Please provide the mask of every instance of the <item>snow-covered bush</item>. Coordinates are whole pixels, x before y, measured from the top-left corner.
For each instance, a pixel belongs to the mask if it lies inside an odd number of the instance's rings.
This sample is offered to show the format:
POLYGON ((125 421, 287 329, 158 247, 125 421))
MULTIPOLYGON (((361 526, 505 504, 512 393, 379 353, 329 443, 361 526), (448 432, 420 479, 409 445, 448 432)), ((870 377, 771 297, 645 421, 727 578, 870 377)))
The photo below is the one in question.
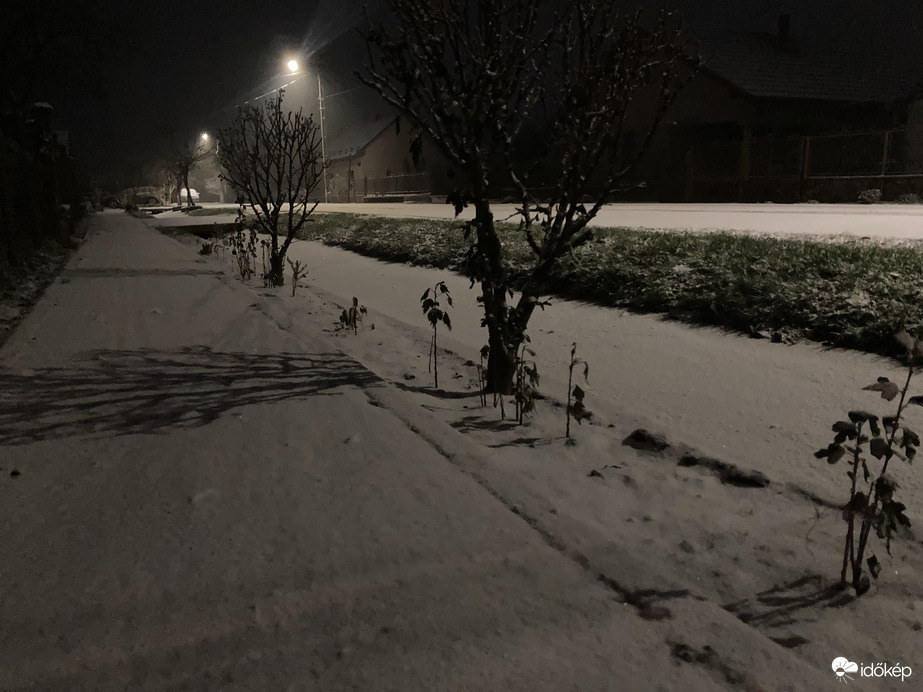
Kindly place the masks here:
POLYGON ((879 189, 868 189, 863 191, 859 194, 858 201, 864 204, 874 204, 882 202, 882 191, 879 189))

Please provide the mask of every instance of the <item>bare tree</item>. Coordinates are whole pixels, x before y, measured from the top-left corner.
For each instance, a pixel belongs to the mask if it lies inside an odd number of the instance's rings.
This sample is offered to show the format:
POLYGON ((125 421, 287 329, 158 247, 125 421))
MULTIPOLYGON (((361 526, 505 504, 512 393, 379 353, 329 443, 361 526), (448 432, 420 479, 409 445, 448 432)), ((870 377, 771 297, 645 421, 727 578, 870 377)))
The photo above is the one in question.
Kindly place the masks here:
POLYGON ((223 178, 248 201, 262 230, 270 235, 270 267, 267 282, 273 286, 283 286, 285 255, 295 235, 304 225, 318 205, 309 199, 320 181, 323 168, 319 130, 312 117, 301 112, 285 111, 282 107, 284 90, 279 90, 278 95, 263 107, 247 106, 240 109, 232 126, 220 134, 221 147, 218 155, 225 172, 223 178), (283 231, 284 239, 280 247, 279 236, 283 231))
POLYGON ((365 32, 370 64, 358 77, 411 120, 415 127, 411 151, 417 157, 425 134, 462 173, 462 185, 448 197, 458 213, 471 202, 476 214, 463 230, 474 242, 467 267, 471 279, 480 283, 490 349, 486 384, 490 392, 511 393, 516 355, 556 260, 592 239, 591 220, 616 193, 644 154, 688 73, 678 19, 662 12, 653 22, 644 22, 641 14, 623 14, 620 0, 493 0, 389 0, 398 28, 371 27, 365 32), (514 189, 520 201, 520 228, 532 251, 534 260, 515 306, 507 303, 513 288, 491 208, 490 194, 505 185, 514 189), (626 132, 641 133, 632 149, 624 146, 626 132))
POLYGON ((144 179, 149 186, 157 187, 159 191, 158 195, 163 203, 169 202, 172 198, 174 189, 176 189, 177 178, 173 170, 172 163, 166 158, 162 156, 158 156, 150 161, 144 168, 144 179))
POLYGON ((180 143, 174 142, 168 153, 168 162, 177 180, 177 191, 185 189, 187 193, 187 206, 193 206, 189 177, 198 164, 207 158, 211 153, 209 149, 197 141, 193 143, 185 142, 180 143))

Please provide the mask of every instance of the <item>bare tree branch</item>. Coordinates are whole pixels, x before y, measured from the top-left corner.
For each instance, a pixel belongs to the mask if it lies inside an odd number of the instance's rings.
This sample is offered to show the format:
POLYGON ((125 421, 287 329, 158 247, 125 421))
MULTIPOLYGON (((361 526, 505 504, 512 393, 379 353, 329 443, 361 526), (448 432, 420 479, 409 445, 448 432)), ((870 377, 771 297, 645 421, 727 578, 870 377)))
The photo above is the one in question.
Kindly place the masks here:
POLYGON ((389 0, 397 28, 389 32, 383 25, 369 26, 364 33, 371 61, 359 78, 407 118, 464 174, 458 188, 448 198, 458 212, 472 202, 476 216, 463 227, 475 241, 466 264, 472 282, 480 282, 490 349, 487 378, 490 391, 508 393, 512 383, 512 365, 529 320, 546 286, 556 260, 592 239, 591 221, 633 172, 650 146, 688 73, 678 20, 665 12, 649 21, 639 13, 626 16, 620 0, 389 0), (519 199, 520 228, 535 259, 515 307, 506 305, 511 291, 510 274, 491 209, 491 197, 505 185, 511 185, 519 199), (639 144, 627 150, 625 144, 629 129, 639 144))

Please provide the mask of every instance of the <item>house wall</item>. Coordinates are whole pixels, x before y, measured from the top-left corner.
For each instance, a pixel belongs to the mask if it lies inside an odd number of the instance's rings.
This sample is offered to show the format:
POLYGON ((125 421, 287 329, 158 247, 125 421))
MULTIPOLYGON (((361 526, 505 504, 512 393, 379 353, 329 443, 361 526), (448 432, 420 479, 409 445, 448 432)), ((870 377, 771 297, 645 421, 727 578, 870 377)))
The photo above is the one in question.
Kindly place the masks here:
MULTIPOLYGON (((709 73, 703 71, 694 76, 686 83, 658 130, 647 151, 625 183, 632 185, 644 182, 646 187, 623 194, 624 199, 645 199, 661 201, 681 201, 687 196, 687 153, 694 144, 721 140, 740 139, 746 126, 754 120, 754 103, 709 73)), ((656 91, 639 94, 626 121, 625 147, 630 152, 641 146, 658 107, 659 95, 656 91)))
POLYGON ((396 178, 391 186, 394 190, 420 189, 434 195, 445 194, 450 185, 451 167, 432 141, 424 139, 423 149, 418 165, 414 164, 410 150, 410 124, 403 120, 399 133, 393 125, 386 128, 354 156, 331 160, 328 169, 328 191, 331 201, 346 202, 347 180, 351 169, 353 184, 350 201, 362 201, 375 191, 390 186, 369 184, 369 179, 396 178), (400 180, 399 176, 414 176, 400 180))
MULTIPOLYGON (((876 104, 849 104, 788 99, 758 99, 746 96, 711 73, 704 70, 687 84, 632 177, 632 182, 647 182, 646 196, 664 201, 795 201, 806 193, 797 178, 802 161, 800 149, 801 137, 824 133, 882 131, 903 126, 904 122, 885 106, 876 104), (766 160, 757 166, 757 152, 746 143, 752 138, 771 138, 792 137, 795 162, 785 160, 785 175, 780 174, 779 180, 750 180, 749 175, 765 174, 766 160)), ((923 168, 923 107, 922 103, 914 112, 920 125, 911 144, 912 156, 923 168)), ((639 141, 648 122, 636 113, 632 122, 635 141, 639 141)), ((639 101, 637 110, 651 112, 654 101, 639 101)), ((851 193, 845 192, 845 199, 852 199, 851 193)), ((779 167, 780 161, 773 161, 773 167, 779 167)))

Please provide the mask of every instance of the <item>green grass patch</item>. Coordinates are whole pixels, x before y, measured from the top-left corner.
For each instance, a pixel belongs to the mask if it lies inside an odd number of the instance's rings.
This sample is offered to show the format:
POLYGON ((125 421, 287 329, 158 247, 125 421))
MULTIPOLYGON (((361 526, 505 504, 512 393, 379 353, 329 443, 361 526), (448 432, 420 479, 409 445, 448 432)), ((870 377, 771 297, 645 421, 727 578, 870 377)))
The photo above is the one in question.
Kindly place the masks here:
POLYGON ((202 216, 231 215, 237 215, 238 206, 228 206, 226 207, 212 207, 199 209, 188 212, 188 215, 197 217, 202 216))
MULTIPOLYGON (((695 324, 718 326, 749 334, 776 332, 791 339, 806 338, 834 346, 893 356, 899 353, 892 335, 901 328, 913 330, 923 325, 923 252, 919 244, 885 245, 868 240, 841 238, 834 239, 780 238, 728 233, 671 233, 619 228, 598 229, 594 240, 559 262, 548 289, 551 294, 644 313, 664 313, 673 318, 695 324)), ((339 214, 317 215, 300 237, 333 245, 376 258, 422 266, 461 271, 467 247, 458 221, 395 219, 339 214)), ((525 279, 531 252, 514 225, 501 225, 501 236, 514 284, 525 279)))

